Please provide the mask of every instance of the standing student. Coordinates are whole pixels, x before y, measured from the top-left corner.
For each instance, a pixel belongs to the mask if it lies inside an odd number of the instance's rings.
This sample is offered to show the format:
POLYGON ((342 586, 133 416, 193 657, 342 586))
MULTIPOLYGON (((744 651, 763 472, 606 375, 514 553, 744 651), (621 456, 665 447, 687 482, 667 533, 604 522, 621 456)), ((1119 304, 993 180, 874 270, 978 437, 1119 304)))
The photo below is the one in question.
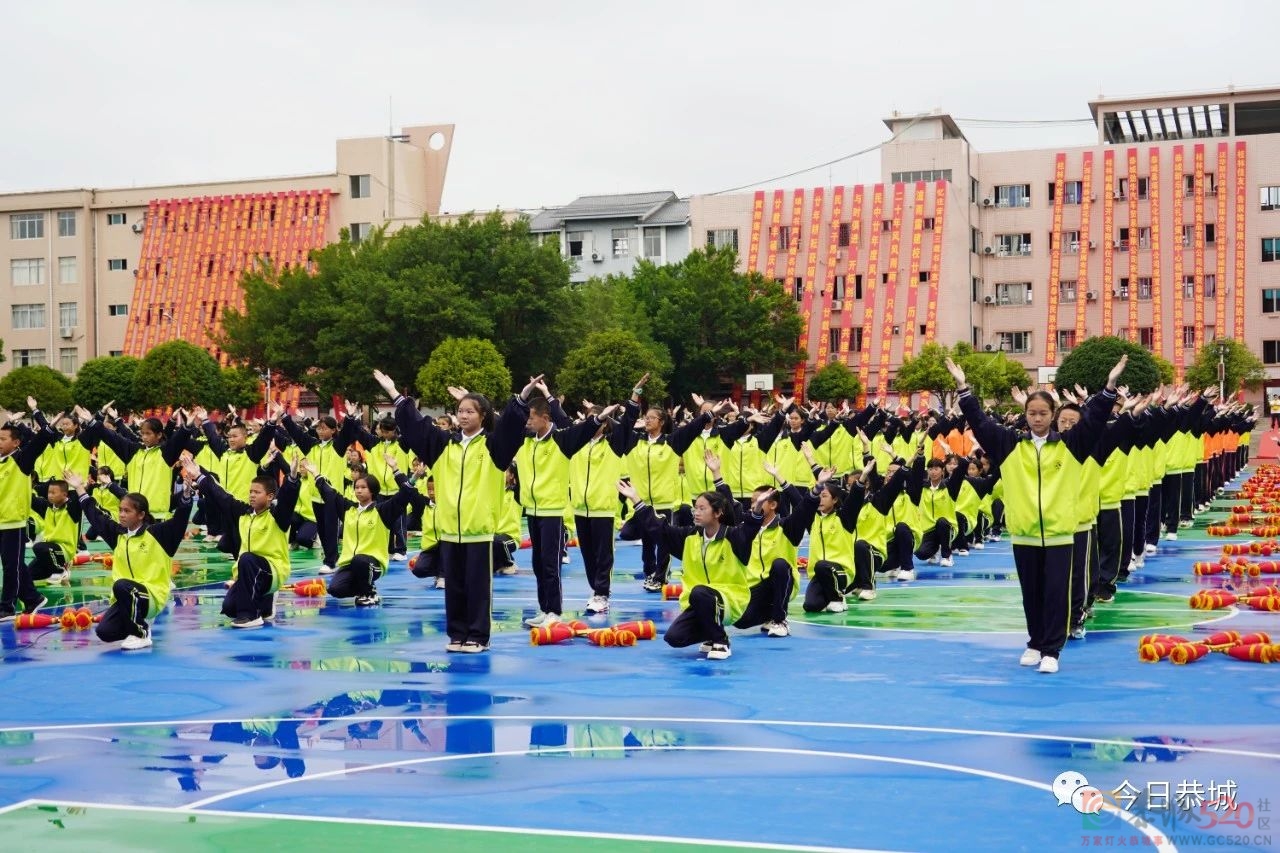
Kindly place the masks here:
POLYGON ((86 440, 95 445, 104 445, 125 463, 124 478, 128 491, 146 496, 151 517, 157 519, 167 519, 172 511, 170 505, 174 487, 174 466, 178 461, 187 439, 185 431, 175 427, 166 437, 165 426, 158 418, 150 417, 143 419, 136 439, 114 410, 108 406, 104 413, 115 422, 115 429, 107 429, 102 421, 95 418, 85 427, 86 440))
POLYGON ((54 583, 60 583, 69 577, 80 539, 80 529, 82 516, 79 501, 69 501, 69 486, 65 480, 56 479, 48 481, 46 498, 33 497, 33 509, 41 518, 41 539, 32 545, 33 554, 30 569, 33 580, 47 580, 54 583))
POLYGON ((725 660, 731 656, 730 642, 725 627, 741 618, 751 598, 749 564, 751 544, 761 522, 759 500, 743 524, 734 525, 734 501, 720 491, 709 491, 695 497, 692 508, 693 526, 676 526, 666 521, 642 500, 640 493, 631 483, 620 481, 617 490, 634 504, 636 521, 664 540, 668 551, 681 554, 683 590, 680 599, 681 612, 664 633, 664 641, 676 649, 701 643, 708 660, 725 660))
MULTIPOLYGON (((54 423, 50 426, 42 413, 35 420, 42 429, 51 430, 55 440, 44 450, 36 464, 36 478, 39 483, 46 484, 53 480, 62 480, 64 471, 70 469, 84 479, 89 480, 92 461, 90 448, 83 439, 79 422, 68 412, 55 417, 54 423)), ((28 408, 34 408, 35 398, 28 398, 28 408)))
POLYGON ((97 637, 105 643, 122 641, 122 650, 138 650, 152 646, 151 624, 167 606, 171 590, 172 558, 182 543, 193 504, 184 491, 168 520, 159 520, 150 514, 146 495, 135 492, 128 493, 120 502, 118 522, 102 511, 87 490, 86 482, 74 472, 65 472, 66 481, 77 492, 83 513, 99 531, 106 544, 113 549, 111 604, 96 628, 97 637))
MULTIPOLYGON (((342 426, 348 446, 357 442, 365 449, 367 470, 378 482, 380 495, 392 495, 398 490, 397 473, 410 471, 411 462, 408 453, 401 445, 394 417, 388 416, 378 420, 376 437, 363 426, 357 404, 346 402, 347 414, 342 426), (388 459, 388 455, 394 462, 394 468, 388 459)), ((391 560, 405 560, 407 551, 407 532, 410 515, 397 519, 393 519, 390 528, 389 556, 391 560)))
POLYGON ((1000 470, 1006 497, 1006 523, 1012 539, 1029 639, 1019 662, 1025 666, 1039 665, 1040 673, 1058 672, 1058 660, 1069 629, 1074 540, 1080 514, 1075 504, 1082 463, 1097 442, 1116 397, 1116 381, 1128 362, 1123 356, 1108 376, 1106 387, 1084 405, 1081 420, 1065 435, 1052 430, 1053 400, 1045 391, 1030 394, 1023 409, 1029 431, 1023 433, 998 423, 983 411, 979 401, 970 393, 964 371, 948 358, 947 366, 957 385, 960 406, 978 442, 1000 470))
MULTIPOLYGON (((202 432, 206 442, 207 452, 202 468, 216 478, 224 491, 238 500, 247 500, 251 482, 259 475, 259 467, 278 430, 273 424, 264 424, 251 444, 247 428, 242 422, 235 422, 227 426, 225 440, 218 430, 218 425, 209 419, 207 411, 197 407, 193 412, 192 427, 202 432)), ((206 521, 211 537, 221 537, 225 534, 231 537, 222 550, 233 554, 237 552, 234 519, 229 520, 222 518, 218 502, 211 500, 206 508, 206 521)))
POLYGON ((492 624, 493 544, 501 510, 506 470, 515 458, 528 416, 528 399, 541 377, 534 377, 509 403, 495 425, 492 406, 482 394, 466 394, 457 405, 458 433, 449 434, 419 413, 411 400, 399 393, 394 382, 382 371, 374 371, 374 378, 395 403, 395 418, 406 447, 432 469, 436 493, 436 519, 440 535, 439 560, 445 582, 446 625, 449 641, 445 651, 459 653, 479 653, 488 650, 492 624))
MULTIPOLYGON (((277 405, 276 412, 282 427, 305 458, 332 483, 341 483, 346 469, 345 455, 348 443, 339 431, 336 419, 331 416, 323 416, 316 420, 314 437, 303 429, 277 405)), ((335 572, 338 555, 338 517, 336 507, 325 501, 315 482, 315 477, 310 477, 302 483, 299 502, 310 504, 317 528, 317 534, 322 547, 323 563, 317 574, 331 574, 335 572)))
POLYGON ((590 407, 599 424, 594 435, 570 460, 570 486, 576 531, 587 580, 592 592, 585 608, 588 613, 608 612, 614 559, 615 520, 620 509, 616 484, 623 476, 623 456, 626 451, 626 430, 609 419, 610 410, 590 407))
POLYGON ((601 420, 594 415, 573 426, 545 384, 536 386, 543 396, 530 398, 527 428, 514 460, 519 487, 519 500, 527 518, 531 549, 531 562, 537 589, 538 612, 524 621, 526 627, 537 628, 560 621, 563 605, 561 577, 561 554, 565 537, 564 515, 570 499, 570 459, 586 445, 601 427, 601 420))
POLYGON ((47 604, 47 599, 36 590, 29 567, 24 559, 28 521, 31 511, 33 494, 31 480, 37 459, 51 440, 51 434, 46 430, 30 431, 11 421, 0 427, 0 566, 4 572, 0 597, 0 623, 16 618, 16 605, 20 601, 28 614, 47 604))
POLYGON ((233 629, 254 629, 273 619, 275 611, 275 593, 288 579, 291 570, 288 535, 300 489, 296 468, 289 470, 283 486, 279 487, 276 471, 255 477, 250 483, 245 501, 228 492, 213 478, 199 468, 191 458, 184 459, 183 474, 199 491, 202 496, 217 505, 222 518, 236 526, 238 547, 235 578, 224 598, 221 613, 231 619, 233 629))

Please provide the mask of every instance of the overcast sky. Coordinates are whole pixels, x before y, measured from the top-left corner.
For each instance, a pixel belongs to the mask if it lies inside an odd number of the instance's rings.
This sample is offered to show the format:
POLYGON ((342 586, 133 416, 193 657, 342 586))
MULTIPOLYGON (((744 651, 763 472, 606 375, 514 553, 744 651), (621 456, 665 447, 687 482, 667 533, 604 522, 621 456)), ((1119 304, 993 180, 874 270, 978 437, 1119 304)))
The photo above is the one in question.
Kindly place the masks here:
MULTIPOLYGON (((1012 120, 1088 118, 1087 101, 1098 96, 1280 84, 1275 55, 1280 3, 1266 2, 973 2, 666 2, 447 2, 212 0, 5 3, 1 57, 7 118, 0 133, 0 192, 80 186, 106 187, 258 177, 334 170, 334 139, 386 133, 390 98, 394 126, 450 122, 458 125, 442 206, 450 211, 563 204, 582 194, 670 189, 683 195, 721 190, 823 162, 886 140, 884 115, 941 108, 957 117, 1012 120)), ((1086 144, 1097 135, 1091 125, 986 130, 962 125, 979 150, 1086 144)), ((866 182, 879 175, 875 153, 779 182, 783 186, 866 182)))

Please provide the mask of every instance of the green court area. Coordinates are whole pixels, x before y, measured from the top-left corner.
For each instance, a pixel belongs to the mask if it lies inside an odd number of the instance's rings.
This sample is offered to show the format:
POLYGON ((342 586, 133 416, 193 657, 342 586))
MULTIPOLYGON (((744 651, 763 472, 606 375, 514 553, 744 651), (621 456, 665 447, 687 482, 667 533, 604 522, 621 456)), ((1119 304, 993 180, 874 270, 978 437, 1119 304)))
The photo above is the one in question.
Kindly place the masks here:
POLYGON ((181 850, 185 853, 214 853, 252 849, 257 851, 332 850, 438 850, 453 853, 542 853, 551 849, 560 853, 646 853, 650 851, 725 853, 747 849, 802 851, 845 849, 767 845, 720 844, 707 841, 686 841, 612 835, 566 834, 536 830, 499 830, 383 822, 330 821, 221 813, 197 813, 160 809, 31 804, 0 814, 0 831, 9 850, 76 851, 93 850, 102 853, 181 850))

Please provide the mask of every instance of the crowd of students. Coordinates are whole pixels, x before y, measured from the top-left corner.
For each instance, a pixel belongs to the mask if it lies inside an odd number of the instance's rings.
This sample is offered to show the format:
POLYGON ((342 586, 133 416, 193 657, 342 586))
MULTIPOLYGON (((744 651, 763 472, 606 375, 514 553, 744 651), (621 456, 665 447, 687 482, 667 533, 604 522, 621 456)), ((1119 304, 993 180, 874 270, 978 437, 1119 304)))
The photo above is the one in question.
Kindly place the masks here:
POLYGON ((1122 358, 1102 389, 1015 391, 1020 411, 998 416, 969 392, 963 370, 949 362, 959 393, 951 410, 810 403, 777 396, 761 411, 695 397, 688 411, 645 404, 646 374, 627 400, 603 407, 586 401, 573 419, 539 376, 533 378, 497 412, 485 396, 454 387, 455 413, 430 419, 383 372, 374 373, 394 407, 370 432, 350 402, 341 423, 329 415, 303 424, 274 404, 259 423, 179 409, 168 419, 122 419, 110 405, 95 415, 78 407, 49 422, 32 399, 30 419, 9 418, 0 429, 0 622, 47 605, 34 580, 65 581, 85 536, 101 538, 113 551, 112 603, 97 628, 100 639, 134 649, 150 646, 150 625, 169 600, 173 556, 193 521, 236 562, 221 610, 235 629, 257 628, 274 619, 276 594, 291 576, 291 552, 319 546, 330 595, 367 607, 380 604, 376 583, 393 562, 406 560, 410 534, 422 536, 412 573, 443 588, 449 653, 479 653, 489 649, 494 575, 510 573, 525 519, 538 598, 532 628, 559 622, 566 613, 561 577, 567 541, 577 538, 591 594, 582 611, 599 615, 610 609, 616 539, 640 541, 644 592, 659 594, 671 581, 672 557, 681 562, 680 614, 664 633, 672 647, 697 646, 712 661, 730 657, 729 626, 789 637, 788 610, 797 597, 807 613, 837 613, 875 601, 881 581, 912 582, 921 562, 943 568, 1009 533, 1029 638, 1019 663, 1054 673, 1068 637, 1083 637, 1094 607, 1112 602, 1118 587, 1219 492, 1246 462, 1253 412, 1242 404, 1214 405, 1215 389, 1164 388, 1139 396, 1116 384, 1126 365, 1122 358), (32 525, 40 530, 28 561, 26 547, 32 525))

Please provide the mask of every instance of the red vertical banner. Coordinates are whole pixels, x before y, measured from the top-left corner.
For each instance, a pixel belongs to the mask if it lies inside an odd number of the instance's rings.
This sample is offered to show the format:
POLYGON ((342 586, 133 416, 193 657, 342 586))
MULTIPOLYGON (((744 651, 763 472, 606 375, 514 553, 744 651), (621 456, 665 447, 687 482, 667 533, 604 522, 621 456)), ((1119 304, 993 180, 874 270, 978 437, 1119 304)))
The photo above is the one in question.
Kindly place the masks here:
POLYGON ((1205 308, 1204 287, 1205 253, 1205 148, 1204 143, 1194 145, 1193 174, 1194 185, 1193 192, 1194 236, 1193 257, 1194 292, 1194 349, 1197 356, 1204 343, 1205 308))
POLYGON ((1103 202, 1102 235, 1099 244, 1102 250, 1103 263, 1101 296, 1104 301, 1104 334, 1113 334, 1114 302, 1117 296, 1114 273, 1115 207, 1114 197, 1116 184, 1114 150, 1106 150, 1103 157, 1103 202))
MULTIPOLYGON (((867 269, 864 278, 864 307, 862 325, 862 337, 859 364, 859 378, 863 388, 869 390, 869 375, 872 341, 872 333, 875 314, 875 300, 879 278, 878 264, 881 235, 881 221, 883 216, 884 184, 876 184, 873 190, 871 215, 869 231, 869 245, 867 269)), ((882 384, 876 387, 879 393, 887 393, 889 389, 882 375, 880 380, 882 384)))
POLYGON ((819 335, 817 346, 816 366, 819 370, 826 365, 831 358, 830 351, 830 338, 832 303, 837 261, 837 251, 841 218, 843 214, 844 186, 837 186, 833 192, 831 216, 827 233, 826 269, 824 275, 820 312, 819 335))
POLYGON ((802 229, 804 198, 805 194, 803 189, 795 189, 792 196, 792 208, 790 224, 788 228, 788 241, 784 280, 784 285, 790 293, 794 291, 798 257, 802 236, 802 229))
MULTIPOLYGON (((1077 311, 1077 345, 1083 342, 1081 315, 1087 307, 1087 294, 1089 290, 1089 252, 1092 200, 1094 194, 1093 175, 1093 152, 1087 151, 1082 154, 1082 195, 1080 201, 1081 210, 1077 244, 1078 258, 1076 293, 1078 302, 1077 311)), ((1104 299, 1102 303, 1103 313, 1103 335, 1110 334, 1111 305, 1109 300, 1104 299)))
MULTIPOLYGON (((1246 142, 1237 140, 1235 155, 1235 213, 1234 230, 1235 266, 1232 292, 1234 296, 1234 339, 1244 342, 1246 305, 1245 296, 1246 245, 1246 142)), ((1221 299, 1225 282, 1220 279, 1218 284, 1221 299)), ((1220 230, 1226 226, 1220 225, 1220 230)))
POLYGON ((927 307, 926 312, 926 325, 925 342, 933 341, 936 335, 937 302, 941 279, 941 270, 947 186, 947 181, 938 181, 935 185, 934 222, 927 307))
POLYGON ((922 263, 922 246, 926 191, 926 182, 920 181, 915 184, 912 217, 912 231, 907 284, 907 304, 903 332, 903 342, 902 359, 914 355, 914 347, 917 323, 919 279, 922 263))
MULTIPOLYGON (((767 250, 766 265, 764 273, 767 278, 777 279, 776 266, 777 254, 781 229, 782 213, 785 198, 783 190, 779 189, 774 191, 770 218, 769 239, 767 250)), ((784 291, 789 292, 790 283, 784 281, 784 291)))
MULTIPOLYGON (((854 304, 856 293, 857 266, 864 193, 864 186, 860 184, 854 187, 851 208, 850 237, 847 253, 846 277, 839 358, 842 363, 848 364, 848 355, 852 340, 852 319, 855 311, 854 304)), ((833 229, 838 227, 833 216, 833 229)))
POLYGON ((1140 254, 1138 204, 1139 199, 1138 186, 1138 149, 1130 148, 1127 152, 1128 196, 1129 269, 1128 316, 1127 322, 1128 340, 1136 342, 1138 335, 1138 279, 1140 254))
POLYGON ((1050 266, 1048 283, 1045 355, 1045 365, 1050 366, 1056 364, 1057 352, 1057 330, 1062 251, 1062 233, 1065 186, 1066 154, 1060 153, 1055 157, 1054 202, 1053 209, 1050 254, 1050 266))
POLYGON ((806 240, 806 264, 802 305, 802 351, 805 359, 795 368, 793 396, 802 400, 808 359, 814 293, 817 289, 818 259, 822 218, 824 202, 824 189, 819 187, 813 190, 810 223, 806 240))
POLYGON ((1215 316, 1215 332, 1218 337, 1224 339, 1231 336, 1227 328, 1226 295, 1227 281, 1227 254, 1226 231, 1228 219, 1228 144, 1223 142, 1218 145, 1216 176, 1216 197, 1217 203, 1215 233, 1215 288, 1214 292, 1215 316))
POLYGON ((752 222, 749 237, 746 271, 749 273, 757 271, 757 263, 759 256, 761 229, 763 223, 764 201, 764 190, 754 192, 752 212, 752 222))
POLYGON ((1173 307, 1173 362, 1175 369, 1175 381, 1181 383, 1183 374, 1184 356, 1183 335, 1185 289, 1183 283, 1185 242, 1183 236, 1184 212, 1184 146, 1178 145, 1173 149, 1172 186, 1172 227, 1171 242, 1174 248, 1171 288, 1174 292, 1173 307))
POLYGON ((878 380, 881 387, 887 388, 894 329, 896 293, 900 279, 900 258, 904 203, 905 199, 905 183, 899 182, 894 185, 894 192, 889 255, 887 270, 888 276, 885 286, 885 305, 882 317, 878 380))
POLYGON ((1152 257, 1151 274, 1152 326, 1152 353, 1163 357, 1162 346, 1163 313, 1162 290, 1162 247, 1165 243, 1161 219, 1161 193, 1159 148, 1153 146, 1149 151, 1149 186, 1151 233, 1151 253, 1152 257))

